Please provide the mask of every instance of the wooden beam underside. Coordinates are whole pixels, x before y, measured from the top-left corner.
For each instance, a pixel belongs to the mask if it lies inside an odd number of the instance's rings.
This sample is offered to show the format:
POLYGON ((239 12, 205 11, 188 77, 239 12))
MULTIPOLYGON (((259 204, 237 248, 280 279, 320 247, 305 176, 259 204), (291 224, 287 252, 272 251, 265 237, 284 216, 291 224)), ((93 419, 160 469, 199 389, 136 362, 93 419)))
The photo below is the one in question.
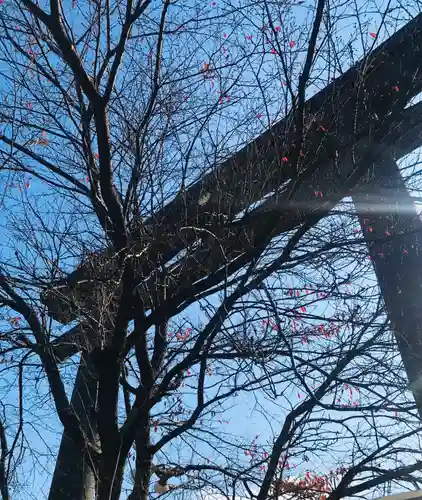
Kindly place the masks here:
MULTIPOLYGON (((227 261, 247 262, 250 251, 260 243, 262 221, 271 219, 270 215, 276 213, 278 221, 273 229, 274 236, 290 230, 304 222, 315 211, 327 212, 358 185, 359 179, 372 164, 387 156, 399 158, 421 145, 422 130, 421 105, 404 109, 409 100, 422 90, 422 78, 418 65, 422 50, 422 15, 419 15, 366 58, 308 101, 306 107, 306 113, 320 116, 328 126, 328 139, 318 134, 305 137, 304 148, 306 155, 302 166, 307 172, 292 197, 291 188, 296 181, 289 166, 280 166, 280 151, 287 156, 294 133, 291 126, 291 117, 287 117, 196 183, 147 221, 145 225, 153 228, 149 237, 142 239, 145 255, 140 264, 140 275, 151 277, 144 282, 145 290, 156 281, 155 271, 160 253, 160 263, 166 263, 187 246, 198 240, 198 230, 180 229, 189 225, 201 229, 205 214, 211 212, 224 213, 228 222, 217 227, 217 239, 212 239, 171 269, 175 282, 169 296, 179 296, 182 302, 194 282, 217 273, 222 263, 222 248, 227 261), (247 214, 239 221, 234 221, 235 215, 271 192, 275 193, 260 206, 247 214), (323 191, 325 199, 315 202, 314 190, 323 191), (200 205, 199 200, 207 193, 209 198, 206 204, 200 205), (335 140, 328 145, 323 145, 331 138, 335 140), (397 75, 397 66, 400 62, 401 71, 397 75), (392 89, 396 85, 400 88, 399 93, 392 89), (185 285, 182 291, 180 283, 185 285)), ((74 293, 83 305, 82 294, 78 294, 81 278, 86 278, 87 269, 82 266, 43 297, 53 316, 65 323, 74 320, 78 309, 69 310, 69 314, 62 314, 74 293)), ((76 327, 59 339, 59 345, 66 346, 59 358, 65 358, 76 327)), ((84 285, 86 290, 96 284, 92 282, 84 285)))

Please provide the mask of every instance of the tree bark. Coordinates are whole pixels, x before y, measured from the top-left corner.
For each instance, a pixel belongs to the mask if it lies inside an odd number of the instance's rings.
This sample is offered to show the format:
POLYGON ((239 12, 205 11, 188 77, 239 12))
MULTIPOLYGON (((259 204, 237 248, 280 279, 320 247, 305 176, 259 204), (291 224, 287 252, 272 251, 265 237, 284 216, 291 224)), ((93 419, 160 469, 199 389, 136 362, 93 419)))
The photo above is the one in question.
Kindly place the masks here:
POLYGON ((150 417, 149 412, 145 412, 140 421, 139 429, 135 440, 136 454, 136 468, 133 489, 127 500, 149 500, 149 487, 151 478, 152 456, 150 450, 150 417))
POLYGON ((97 495, 96 500, 119 500, 120 498, 121 490, 123 479, 125 461, 126 457, 122 457, 120 454, 122 450, 118 448, 114 454, 105 454, 103 458, 102 463, 99 468, 99 477, 97 495))
POLYGON ((149 496, 149 486, 151 478, 151 469, 152 461, 150 456, 146 455, 144 458, 136 459, 136 469, 134 481, 134 485, 133 489, 128 498, 128 500, 148 500, 149 496))

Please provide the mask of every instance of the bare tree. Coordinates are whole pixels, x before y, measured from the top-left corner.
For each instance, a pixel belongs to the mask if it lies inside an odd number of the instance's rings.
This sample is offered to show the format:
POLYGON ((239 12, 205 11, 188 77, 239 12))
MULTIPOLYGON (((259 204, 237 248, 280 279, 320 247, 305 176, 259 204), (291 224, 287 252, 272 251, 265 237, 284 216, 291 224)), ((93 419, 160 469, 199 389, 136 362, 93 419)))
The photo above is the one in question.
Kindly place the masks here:
MULTIPOLYGON (((23 489, 25 498, 32 494, 28 468, 39 473, 57 452, 53 436, 59 419, 64 435, 53 483, 49 498, 87 498, 95 492, 85 470, 89 469, 97 499, 117 499, 128 492, 130 500, 148 498, 151 492, 196 498, 200 493, 263 499, 292 492, 287 476, 305 474, 299 487, 333 499, 379 491, 387 485, 420 485, 420 423, 415 403, 405 395, 406 377, 375 281, 355 212, 345 203, 332 210, 342 195, 320 191, 316 160, 331 163, 334 190, 338 163, 350 158, 343 145, 356 144, 343 194, 349 194, 374 160, 370 140, 391 138, 413 110, 403 111, 404 106, 420 89, 420 77, 410 71, 420 46, 401 58, 403 77, 412 82, 406 90, 394 81, 382 82, 388 95, 368 95, 367 87, 379 85, 373 67, 353 69, 360 83, 351 100, 348 86, 337 91, 331 81, 373 48, 376 41, 401 27, 412 15, 410 7, 392 2, 382 11, 320 1, 314 6, 267 2, 230 4, 133 1, 64 3, 51 0, 48 5, 24 0, 2 4, 0 38, 5 81, 1 93, 2 224, 5 234, 0 266, 0 301, 3 315, 1 349, 8 384, 19 394, 18 421, 12 417, 16 407, 6 409, 1 430, 0 482, 3 499, 23 489), (333 97, 323 112, 305 99, 330 83, 333 97), (348 129, 342 118, 358 105, 365 109, 348 129), (274 201, 287 194, 288 228, 274 201), (73 333, 70 346, 63 343, 63 325, 68 323, 73 333), (295 194, 307 192, 307 207, 293 205, 295 194), (211 168, 223 164, 231 174, 220 179, 211 168), (343 41, 338 34, 352 21, 355 27, 343 41), (19 465, 18 489, 8 467, 19 465), (255 419, 265 430, 248 435, 255 419), (241 148, 268 128, 253 147, 241 148), (16 436, 11 445, 6 432, 8 423, 16 436), (69 398, 77 369, 78 384, 69 398), (32 432, 40 436, 36 445, 29 437, 32 432), (205 175, 208 181, 189 186, 205 175), (365 166, 356 168, 356 154, 365 166), (319 468, 318 480, 309 474, 319 468)), ((410 180, 417 188, 419 176, 415 167, 410 180)), ((419 37, 415 20, 407 31, 419 37)), ((376 59, 380 64, 388 57, 381 50, 376 59)), ((402 32, 393 40, 405 46, 402 32)))

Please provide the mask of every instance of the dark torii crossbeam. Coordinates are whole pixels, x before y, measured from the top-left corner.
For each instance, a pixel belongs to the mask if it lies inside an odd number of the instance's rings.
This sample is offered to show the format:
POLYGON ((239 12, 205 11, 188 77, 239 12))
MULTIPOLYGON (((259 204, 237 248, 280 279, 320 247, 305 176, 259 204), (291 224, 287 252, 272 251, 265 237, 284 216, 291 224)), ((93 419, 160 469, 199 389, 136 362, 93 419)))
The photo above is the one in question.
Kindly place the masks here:
MULTIPOLYGON (((410 100, 422 90, 422 74, 419 66, 422 54, 422 15, 419 15, 364 59, 309 100, 305 106, 305 115, 315 117, 324 125, 325 132, 315 128, 307 134, 302 145, 305 156, 299 158, 301 173, 280 158, 289 158, 296 136, 291 115, 278 123, 178 196, 165 207, 145 222, 146 230, 133 250, 141 254, 139 276, 152 276, 159 264, 165 264, 197 239, 197 232, 209 219, 209 214, 224 214, 213 226, 219 242, 207 241, 192 255, 170 267, 175 279, 168 292, 169 300, 181 304, 186 300, 199 280, 211 276, 214 282, 248 263, 255 250, 265 239, 290 230, 308 221, 317 213, 326 214, 345 196, 352 193, 361 222, 368 218, 380 233, 388 217, 395 219, 400 229, 388 245, 378 252, 374 245, 387 245, 382 242, 374 243, 373 234, 364 233, 408 376, 415 389, 419 379, 418 360, 422 351, 420 347, 422 322, 414 298, 422 280, 422 259, 417 251, 408 251, 419 248, 420 223, 393 159, 403 156, 422 144, 422 118, 420 105, 404 109, 410 100), (383 199, 389 208, 385 215, 368 209, 368 191, 355 190, 370 180, 372 192, 385 182, 391 184, 383 199), (236 215, 271 193, 266 200, 238 221, 236 215), (399 289, 403 300, 401 306, 393 298, 399 289), (324 192, 324 200, 314 198, 315 189, 324 192), (400 209, 404 202, 408 209, 406 218, 400 209), (408 252, 408 264, 403 259, 403 249, 408 252), (195 226, 195 230, 180 230, 188 226, 195 226), (413 271, 404 271, 406 266, 412 265, 413 271)), ((66 324, 78 317, 78 310, 96 306, 88 300, 98 283, 90 263, 82 263, 77 270, 43 294, 42 299, 55 319, 66 324)), ((78 326, 58 340, 54 346, 58 358, 62 360, 78 351, 87 340, 82 326, 78 326)), ((98 273, 113 274, 113 251, 97 256, 98 273)), ((143 284, 152 290, 157 279, 153 276, 143 284)), ((419 389, 414 391, 416 400, 420 408, 419 389)))
MULTIPOLYGON (((180 271, 183 275, 182 283, 191 283, 218 270, 221 264, 221 244, 229 262, 237 258, 239 265, 248 261, 248 240, 256 244, 259 236, 257 230, 270 213, 277 211, 276 234, 290 230, 301 223, 316 209, 327 210, 353 189, 358 182, 360 175, 355 175, 346 188, 344 184, 356 168, 355 156, 363 157, 371 147, 371 158, 366 158, 367 166, 361 167, 361 174, 390 147, 397 158, 418 146, 420 131, 420 107, 404 109, 407 103, 422 90, 422 74, 418 66, 422 52, 422 15, 419 15, 368 56, 309 100, 305 107, 306 115, 318 115, 326 123, 327 133, 315 131, 307 136, 302 147, 306 154, 301 166, 304 171, 298 180, 290 166, 280 161, 281 155, 288 158, 294 131, 291 126, 294 121, 290 116, 275 125, 196 183, 145 222, 146 232, 140 237, 137 252, 141 253, 140 276, 151 276, 159 263, 164 264, 197 239, 197 231, 180 228, 191 226, 201 229, 211 213, 224 214, 225 223, 219 225, 216 232, 220 238, 217 243, 207 242, 187 261, 173 266, 173 273, 180 271), (237 214, 270 193, 274 193, 266 201, 239 221, 234 221, 237 214), (324 201, 315 202, 314 189, 324 191, 324 201)), ((56 283, 41 296, 52 317, 63 323, 68 323, 77 317, 79 308, 85 310, 102 273, 112 269, 113 251, 97 256, 97 271, 93 272, 92 261, 83 263, 65 279, 56 283)), ((58 344, 65 346, 60 357, 66 357, 66 350, 76 337, 64 336, 58 344)))

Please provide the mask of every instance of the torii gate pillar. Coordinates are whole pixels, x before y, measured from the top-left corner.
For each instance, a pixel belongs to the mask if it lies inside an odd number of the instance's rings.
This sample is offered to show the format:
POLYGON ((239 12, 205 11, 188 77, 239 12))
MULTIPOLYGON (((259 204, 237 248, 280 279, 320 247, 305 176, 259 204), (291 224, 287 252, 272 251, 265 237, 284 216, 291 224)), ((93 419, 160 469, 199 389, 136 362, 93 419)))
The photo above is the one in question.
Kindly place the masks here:
MULTIPOLYGON (((63 431, 62 438, 57 458, 48 499, 53 500, 92 500, 95 494, 96 482, 94 474, 90 467, 88 457, 84 456, 67 433, 63 431)), ((93 414, 96 408, 97 378, 94 368, 90 362, 88 355, 82 353, 72 395, 71 404, 85 434, 92 440, 96 440, 96 422, 93 414)))
POLYGON ((364 190, 353 197, 360 223, 387 311, 409 381, 408 390, 413 392, 420 416, 422 417, 422 223, 396 163, 393 159, 388 159, 368 173, 364 190))

